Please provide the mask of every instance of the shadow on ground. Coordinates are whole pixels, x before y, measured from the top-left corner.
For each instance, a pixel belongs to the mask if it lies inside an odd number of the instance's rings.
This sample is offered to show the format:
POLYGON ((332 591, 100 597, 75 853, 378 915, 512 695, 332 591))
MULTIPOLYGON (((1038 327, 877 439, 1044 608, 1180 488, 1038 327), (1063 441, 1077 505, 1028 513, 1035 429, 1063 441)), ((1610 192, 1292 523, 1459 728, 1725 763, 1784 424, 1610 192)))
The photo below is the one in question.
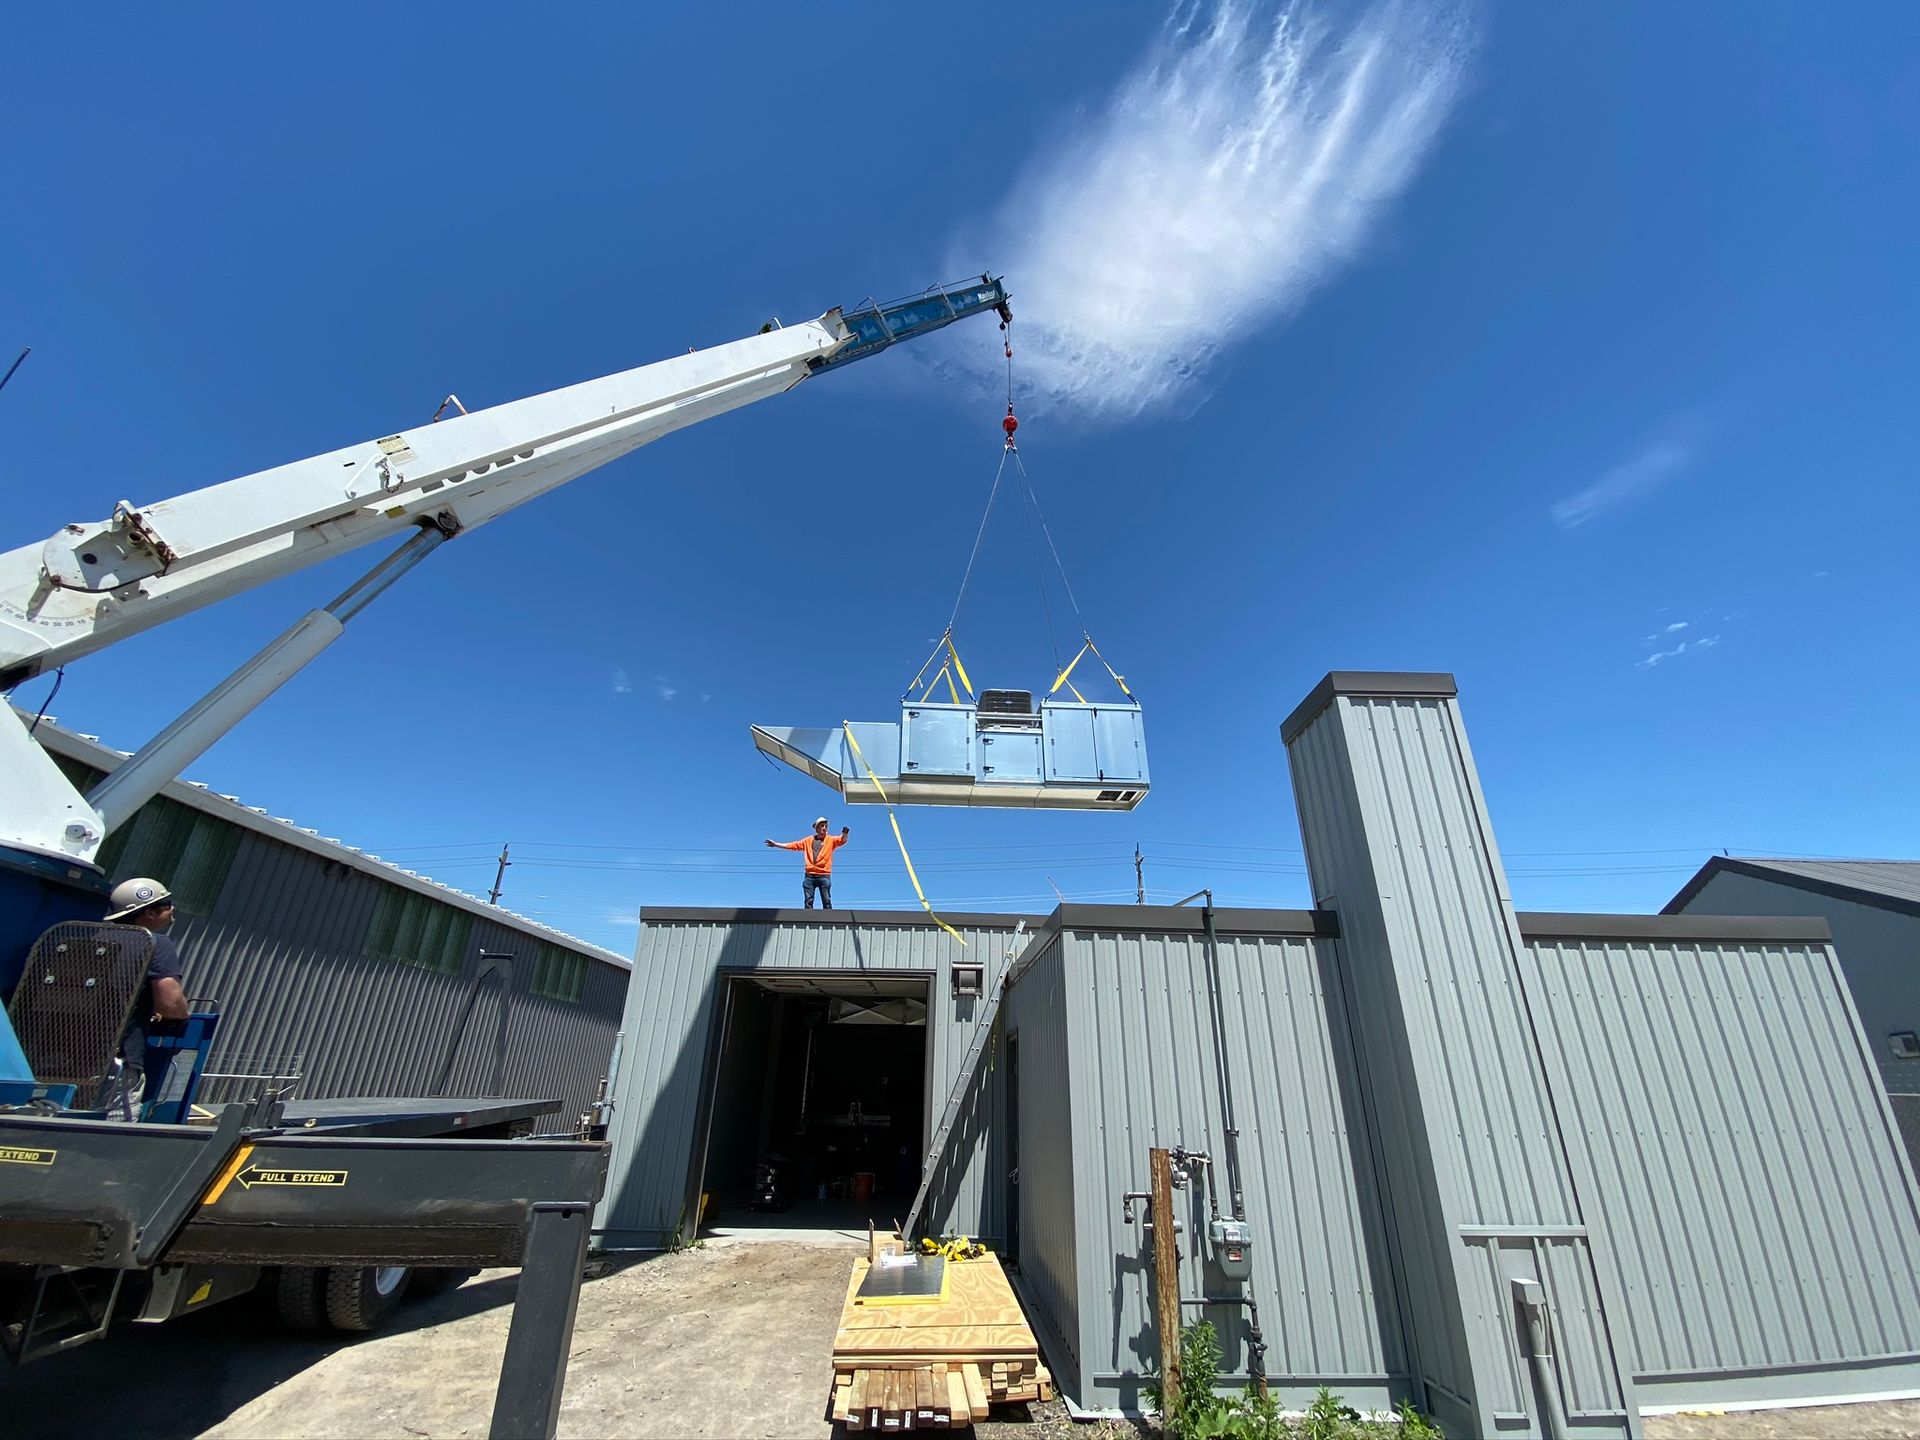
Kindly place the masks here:
MULTIPOLYGON (((1 1428, 10 1440, 71 1440, 72 1436, 139 1433, 148 1440, 182 1440, 204 1433, 261 1396, 338 1351, 363 1342, 362 1337, 292 1332, 280 1325, 267 1288, 199 1314, 156 1326, 120 1324, 103 1340, 16 1369, 0 1370, 0 1404, 8 1417, 1 1428)), ((410 1298, 375 1339, 406 1334, 513 1304, 519 1271, 489 1272, 449 1292, 410 1298)))

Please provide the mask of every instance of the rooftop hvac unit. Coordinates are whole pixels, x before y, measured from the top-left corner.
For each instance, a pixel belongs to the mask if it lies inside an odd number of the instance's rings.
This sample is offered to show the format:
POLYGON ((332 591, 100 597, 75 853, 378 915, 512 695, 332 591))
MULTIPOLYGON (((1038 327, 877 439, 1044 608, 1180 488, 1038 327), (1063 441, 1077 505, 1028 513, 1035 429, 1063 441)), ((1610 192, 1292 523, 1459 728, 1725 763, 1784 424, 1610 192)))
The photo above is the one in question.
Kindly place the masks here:
POLYGON ((755 747, 837 790, 845 802, 1131 811, 1150 788, 1141 707, 1135 702, 1041 701, 1035 714, 1030 692, 986 690, 978 703, 908 702, 898 722, 851 722, 833 729, 754 725, 755 747))

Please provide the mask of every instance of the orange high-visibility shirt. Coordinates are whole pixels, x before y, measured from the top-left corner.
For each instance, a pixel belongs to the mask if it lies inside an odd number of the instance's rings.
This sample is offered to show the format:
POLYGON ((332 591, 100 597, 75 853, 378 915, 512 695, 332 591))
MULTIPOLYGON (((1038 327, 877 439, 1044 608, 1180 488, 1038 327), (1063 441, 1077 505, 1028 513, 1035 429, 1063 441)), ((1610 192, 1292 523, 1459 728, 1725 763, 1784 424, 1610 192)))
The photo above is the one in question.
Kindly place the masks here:
POLYGON ((831 875, 834 852, 847 841, 847 837, 831 834, 824 837, 807 836, 803 839, 782 844, 780 848, 801 851, 805 858, 804 873, 822 875, 831 875))

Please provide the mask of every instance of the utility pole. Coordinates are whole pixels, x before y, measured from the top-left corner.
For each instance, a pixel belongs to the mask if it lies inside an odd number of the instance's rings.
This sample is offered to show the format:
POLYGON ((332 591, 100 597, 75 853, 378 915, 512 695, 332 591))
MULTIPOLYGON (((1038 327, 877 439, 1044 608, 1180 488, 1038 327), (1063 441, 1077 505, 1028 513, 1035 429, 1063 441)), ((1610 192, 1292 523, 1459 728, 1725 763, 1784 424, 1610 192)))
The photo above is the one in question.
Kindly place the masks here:
POLYGON ((1181 1387, 1181 1310, 1178 1286, 1178 1255, 1172 1199, 1172 1174, 1169 1151, 1163 1148, 1149 1149, 1154 1261, 1154 1300, 1161 1361, 1160 1387, 1162 1417, 1177 1412, 1181 1387))
POLYGON ((1145 902, 1143 858, 1140 847, 1136 844, 1134 863, 1136 871, 1136 903, 1143 906, 1145 902))
POLYGON ((510 864, 508 843, 503 842, 503 847, 499 857, 494 884, 489 896, 489 903, 496 906, 502 891, 502 882, 504 871, 510 864))

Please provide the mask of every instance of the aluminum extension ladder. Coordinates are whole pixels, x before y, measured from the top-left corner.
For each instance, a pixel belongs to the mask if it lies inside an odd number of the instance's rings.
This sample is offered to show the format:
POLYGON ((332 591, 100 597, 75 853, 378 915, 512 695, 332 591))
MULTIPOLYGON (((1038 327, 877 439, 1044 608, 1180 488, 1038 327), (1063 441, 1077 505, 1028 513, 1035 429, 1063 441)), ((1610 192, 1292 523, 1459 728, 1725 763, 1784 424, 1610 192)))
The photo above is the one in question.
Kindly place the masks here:
POLYGON ((1004 956, 1001 969, 985 1000, 984 1006, 941 1119, 936 1128, 923 1163, 922 1177, 899 1233, 903 1243, 910 1242, 953 1128, 985 1054, 1026 925, 1023 918, 1017 924, 1004 956))

